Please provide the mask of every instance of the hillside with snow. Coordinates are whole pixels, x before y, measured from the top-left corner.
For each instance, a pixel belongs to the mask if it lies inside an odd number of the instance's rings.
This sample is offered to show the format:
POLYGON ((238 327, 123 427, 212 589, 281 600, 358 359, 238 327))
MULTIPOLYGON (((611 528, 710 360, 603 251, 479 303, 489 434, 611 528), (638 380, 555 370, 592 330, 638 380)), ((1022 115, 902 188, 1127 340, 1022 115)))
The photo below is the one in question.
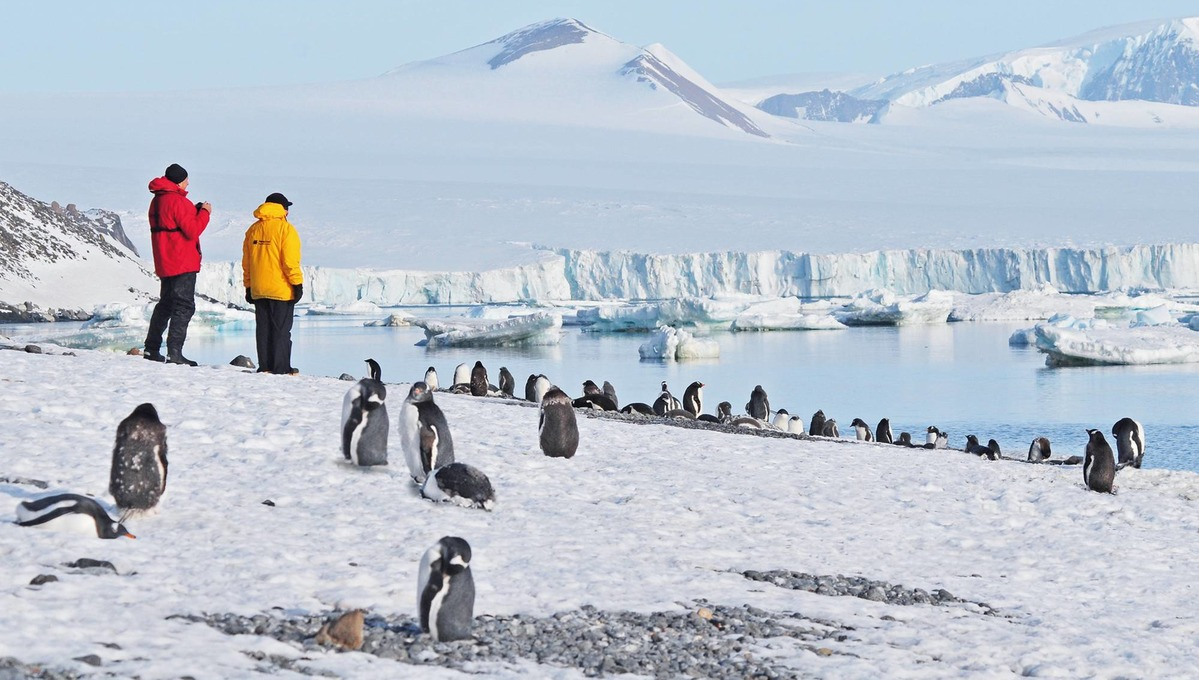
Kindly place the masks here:
MULTIPOLYGON (((1023 93, 1024 109, 991 97, 964 97, 925 107, 888 102, 879 112, 883 126, 831 123, 853 103, 844 99, 804 101, 830 121, 797 121, 770 115, 738 99, 768 84, 719 89, 662 45, 632 46, 573 19, 538 23, 456 53, 408 64, 360 81, 280 87, 148 93, 0 95, 0 178, 36 198, 70 196, 77 204, 115 211, 142 256, 148 255, 147 182, 173 161, 190 169, 192 199, 212 202, 214 218, 203 238, 205 292, 236 302, 242 237, 264 196, 280 190, 295 203, 290 214, 303 239, 303 262, 316 281, 313 302, 337 303, 352 299, 472 302, 576 295, 630 297, 680 289, 695 292, 823 291, 842 295, 884 285, 910 292, 962 281, 991 290, 1046 283, 1088 290, 1113 279, 1149 287, 1185 279, 1193 237, 1191 208, 1178 197, 1191 195, 1199 170, 1199 138, 1188 127, 1074 125, 1033 112, 1102 105, 1105 119, 1141 117, 1149 104, 1137 100, 1085 102, 1069 92, 1047 89, 1050 69, 1036 83, 1008 82, 1006 91, 1023 93), (965 274, 952 271, 954 262, 972 262, 965 274), (1033 106, 1030 87, 1046 97, 1033 106)), ((943 81, 911 74, 876 96, 897 97, 943 81)), ((1186 114, 1199 110, 1181 104, 1153 103, 1186 114)), ((837 85, 831 76, 807 82, 837 85)))

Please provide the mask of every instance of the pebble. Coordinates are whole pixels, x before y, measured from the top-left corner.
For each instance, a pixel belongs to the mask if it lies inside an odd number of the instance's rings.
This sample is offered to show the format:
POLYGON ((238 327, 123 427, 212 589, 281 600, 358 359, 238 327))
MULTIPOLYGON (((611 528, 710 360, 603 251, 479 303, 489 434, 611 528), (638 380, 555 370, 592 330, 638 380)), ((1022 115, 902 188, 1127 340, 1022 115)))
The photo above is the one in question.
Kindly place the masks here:
POLYGON ((905 606, 923 604, 940 606, 961 605, 975 605, 984 615, 1001 616, 996 610, 985 603, 961 599, 940 588, 931 593, 918 588, 910 588, 881 581, 875 581, 859 576, 827 575, 815 575, 785 570, 776 570, 763 572, 750 570, 741 573, 745 578, 756 581, 766 582, 779 587, 795 590, 801 590, 827 596, 851 596, 888 604, 905 606))

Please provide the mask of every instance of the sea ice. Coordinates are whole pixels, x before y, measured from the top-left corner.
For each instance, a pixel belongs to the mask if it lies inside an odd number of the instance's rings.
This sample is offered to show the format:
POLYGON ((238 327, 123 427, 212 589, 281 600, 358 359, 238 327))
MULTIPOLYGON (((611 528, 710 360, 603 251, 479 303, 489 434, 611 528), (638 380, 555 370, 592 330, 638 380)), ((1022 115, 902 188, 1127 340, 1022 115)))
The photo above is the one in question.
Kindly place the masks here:
POLYGON ((410 323, 425 329, 426 339, 422 342, 428 347, 473 347, 555 345, 561 341, 562 316, 555 312, 536 312, 532 314, 511 317, 503 320, 457 318, 451 319, 431 319, 412 317, 410 323))

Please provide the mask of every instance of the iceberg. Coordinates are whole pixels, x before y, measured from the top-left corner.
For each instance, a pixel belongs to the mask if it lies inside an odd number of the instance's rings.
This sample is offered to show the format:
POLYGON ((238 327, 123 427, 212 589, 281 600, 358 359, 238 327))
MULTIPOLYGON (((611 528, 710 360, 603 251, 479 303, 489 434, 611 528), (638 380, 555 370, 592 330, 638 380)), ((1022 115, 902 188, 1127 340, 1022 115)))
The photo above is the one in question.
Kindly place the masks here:
POLYGON ((845 325, 908 325, 946 322, 953 305, 953 294, 945 291, 931 291, 923 295, 908 299, 902 299, 889 290, 873 290, 856 297, 840 309, 833 312, 836 319, 845 325))
POLYGON ((372 320, 363 323, 363 327, 403 327, 412 325, 413 315, 405 312, 396 312, 383 319, 372 320))
POLYGON ((367 316, 379 315, 381 311, 377 304, 362 300, 358 300, 350 303, 329 305, 323 304, 313 304, 305 307, 307 315, 339 315, 352 316, 356 315, 367 316))
POLYGON ((698 338, 688 331, 667 326, 659 327, 651 337, 638 348, 641 359, 676 360, 718 358, 720 353, 719 345, 714 339, 698 338))
POLYGON ((1199 333, 1186 326, 1176 324, 1155 326, 1079 328, 1058 326, 1050 324, 1038 324, 1035 328, 1037 349, 1047 355, 1046 364, 1050 366, 1179 364, 1199 362, 1199 333))
POLYGON ((410 324, 425 329, 426 339, 418 343, 430 348, 439 347, 478 347, 556 345, 561 341, 562 318, 560 314, 549 312, 537 312, 532 314, 517 316, 502 320, 470 319, 466 318, 444 319, 430 319, 411 317, 410 324))

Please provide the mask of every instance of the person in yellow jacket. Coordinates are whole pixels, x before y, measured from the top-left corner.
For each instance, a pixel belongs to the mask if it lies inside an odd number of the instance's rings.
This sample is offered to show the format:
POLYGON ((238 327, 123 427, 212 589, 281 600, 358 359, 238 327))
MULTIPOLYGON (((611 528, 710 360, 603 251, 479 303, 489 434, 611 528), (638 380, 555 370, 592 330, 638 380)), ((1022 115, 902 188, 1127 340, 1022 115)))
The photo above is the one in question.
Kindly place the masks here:
POLYGON ((275 192, 269 195, 253 213, 257 220, 246 232, 243 247, 242 269, 247 301, 255 306, 258 371, 280 374, 291 374, 299 372, 291 366, 291 335, 295 304, 303 297, 303 275, 300 267, 301 243, 296 229, 287 221, 288 209, 292 205, 283 194, 275 192))

